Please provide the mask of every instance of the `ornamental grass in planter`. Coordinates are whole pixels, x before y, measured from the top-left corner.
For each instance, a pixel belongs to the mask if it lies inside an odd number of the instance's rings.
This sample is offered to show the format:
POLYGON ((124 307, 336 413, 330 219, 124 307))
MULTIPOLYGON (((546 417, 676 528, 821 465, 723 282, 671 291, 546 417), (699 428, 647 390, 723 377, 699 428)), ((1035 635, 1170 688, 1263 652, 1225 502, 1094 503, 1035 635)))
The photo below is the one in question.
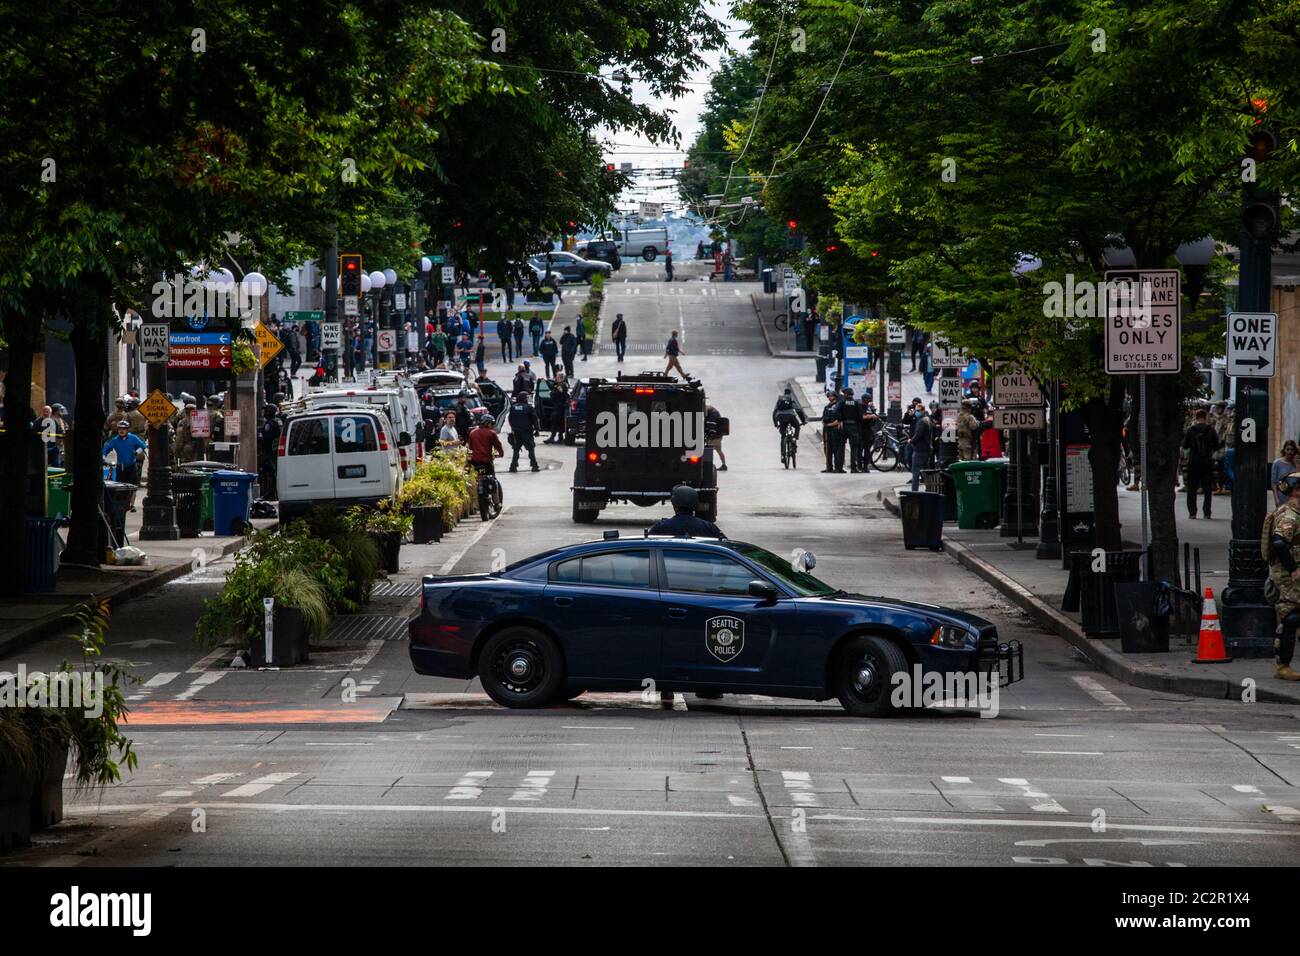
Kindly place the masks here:
POLYGON ((403 511, 392 498, 382 500, 374 509, 355 506, 345 513, 345 519, 353 529, 370 535, 380 548, 382 568, 391 575, 399 570, 400 547, 403 540, 412 533, 414 521, 412 515, 403 511))
MULTIPOLYGON (((474 498, 475 481, 473 471, 468 462, 468 453, 462 449, 443 449, 418 466, 411 478, 404 485, 397 500, 403 509, 412 512, 417 522, 421 519, 415 514, 417 508, 440 508, 442 530, 450 530, 466 512, 474 498)), ((416 542, 422 543, 417 533, 416 542)))

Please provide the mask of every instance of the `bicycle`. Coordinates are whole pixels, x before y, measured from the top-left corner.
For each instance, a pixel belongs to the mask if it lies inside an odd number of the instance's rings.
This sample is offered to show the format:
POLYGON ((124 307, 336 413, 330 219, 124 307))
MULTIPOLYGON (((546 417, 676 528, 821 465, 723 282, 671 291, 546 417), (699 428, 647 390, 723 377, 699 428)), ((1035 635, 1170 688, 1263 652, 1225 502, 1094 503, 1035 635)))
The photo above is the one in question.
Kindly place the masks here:
POLYGON ((477 484, 477 494, 478 508, 481 520, 485 522, 494 519, 502 512, 503 492, 500 484, 495 475, 482 467, 476 466, 479 473, 477 484))
POLYGON ((774 325, 777 331, 784 332, 788 330, 789 326, 789 321, 788 314, 783 312, 774 317, 774 325))
POLYGON ((787 422, 781 428, 781 458, 783 466, 787 469, 793 468, 797 469, 797 440, 795 436, 795 426, 787 422))
POLYGON ((1117 471, 1117 483, 1122 486, 1126 487, 1132 483, 1133 479, 1133 458, 1128 450, 1121 445, 1117 471))
POLYGON ((901 425, 886 424, 877 431, 873 440, 870 452, 870 463, 881 471, 896 470, 901 467, 901 451, 903 443, 903 429, 901 425))

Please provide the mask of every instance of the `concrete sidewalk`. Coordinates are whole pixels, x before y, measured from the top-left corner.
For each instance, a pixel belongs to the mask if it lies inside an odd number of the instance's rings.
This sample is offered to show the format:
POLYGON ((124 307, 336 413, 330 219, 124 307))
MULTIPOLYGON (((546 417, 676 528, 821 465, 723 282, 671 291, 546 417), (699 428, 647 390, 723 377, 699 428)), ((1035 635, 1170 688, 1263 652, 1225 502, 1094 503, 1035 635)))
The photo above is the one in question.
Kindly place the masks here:
MULTIPOLYGON (((55 591, 41 594, 27 594, 14 598, 0 598, 0 654, 10 653, 50 635, 74 630, 66 615, 75 607, 93 600, 105 600, 115 605, 150 592, 191 571, 202 562, 214 560, 243 548, 249 539, 241 536, 216 537, 206 532, 197 538, 182 538, 175 541, 137 541, 137 535, 143 519, 142 489, 136 495, 137 510, 127 514, 126 528, 129 542, 147 554, 145 563, 135 566, 104 565, 97 568, 65 565, 60 567, 55 591)), ((276 526, 277 519, 254 519, 251 524, 258 529, 276 526)), ((58 535, 66 543, 67 529, 61 528, 58 535)))
MULTIPOLYGON (((1036 538, 1026 538, 1029 548, 1014 548, 1015 538, 1002 538, 998 530, 962 530, 950 521, 943 529, 946 554, 994 586, 1045 628, 1068 640, 1102 671, 1136 686, 1173 693, 1225 699, 1240 699, 1252 680, 1259 701, 1300 704, 1300 685, 1275 679, 1272 658, 1239 659, 1226 664, 1198 665, 1192 662, 1197 652, 1196 639, 1172 635, 1168 654, 1124 654, 1117 639, 1085 636, 1078 613, 1060 611, 1068 575, 1060 560, 1036 559, 1036 538)), ((1231 497, 1214 496, 1212 520, 1188 520, 1184 500, 1180 495, 1176 511, 1179 540, 1200 549, 1202 588, 1211 587, 1218 602, 1221 589, 1227 582, 1227 546, 1231 531, 1231 497)), ((1125 549, 1138 549, 1140 534, 1139 493, 1119 490, 1119 509, 1125 549)), ((883 505, 898 515, 897 491, 909 489, 900 472, 900 484, 880 492, 883 505)))
POLYGON ((783 311, 783 299, 779 294, 776 298, 776 305, 772 306, 772 295, 759 292, 750 294, 751 303, 769 352, 772 357, 815 360, 817 352, 800 350, 796 346, 794 323, 791 322, 786 332, 777 331, 774 321, 777 314, 783 311))

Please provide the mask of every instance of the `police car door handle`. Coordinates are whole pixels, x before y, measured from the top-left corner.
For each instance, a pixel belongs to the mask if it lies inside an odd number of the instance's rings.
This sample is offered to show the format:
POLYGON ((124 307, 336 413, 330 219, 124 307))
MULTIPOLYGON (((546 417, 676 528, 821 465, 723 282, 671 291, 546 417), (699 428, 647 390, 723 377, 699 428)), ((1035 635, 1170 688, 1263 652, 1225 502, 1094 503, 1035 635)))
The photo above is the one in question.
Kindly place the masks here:
POLYGON ((569 597, 554 597, 554 605, 560 607, 567 607, 573 605, 573 598, 569 597))
POLYGON ((672 607, 667 610, 670 617, 679 619, 687 617, 687 609, 672 607))

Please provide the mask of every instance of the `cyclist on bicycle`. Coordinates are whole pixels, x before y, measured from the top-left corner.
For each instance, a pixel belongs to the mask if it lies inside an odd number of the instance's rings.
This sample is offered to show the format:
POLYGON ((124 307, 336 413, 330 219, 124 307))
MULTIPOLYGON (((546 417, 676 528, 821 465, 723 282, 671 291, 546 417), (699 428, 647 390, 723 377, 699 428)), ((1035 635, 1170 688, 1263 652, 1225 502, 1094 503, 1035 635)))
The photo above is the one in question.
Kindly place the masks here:
POLYGON ((777 399, 772 415, 773 424, 779 431, 783 431, 786 425, 792 425, 794 429, 794 439, 798 440, 801 425, 807 423, 807 417, 793 395, 791 388, 787 387, 782 395, 777 399))
POLYGON ((470 463, 479 474, 495 475, 493 458, 504 456, 504 449, 494 428, 495 420, 490 414, 485 414, 479 420, 476 426, 469 434, 467 443, 470 450, 470 463))

